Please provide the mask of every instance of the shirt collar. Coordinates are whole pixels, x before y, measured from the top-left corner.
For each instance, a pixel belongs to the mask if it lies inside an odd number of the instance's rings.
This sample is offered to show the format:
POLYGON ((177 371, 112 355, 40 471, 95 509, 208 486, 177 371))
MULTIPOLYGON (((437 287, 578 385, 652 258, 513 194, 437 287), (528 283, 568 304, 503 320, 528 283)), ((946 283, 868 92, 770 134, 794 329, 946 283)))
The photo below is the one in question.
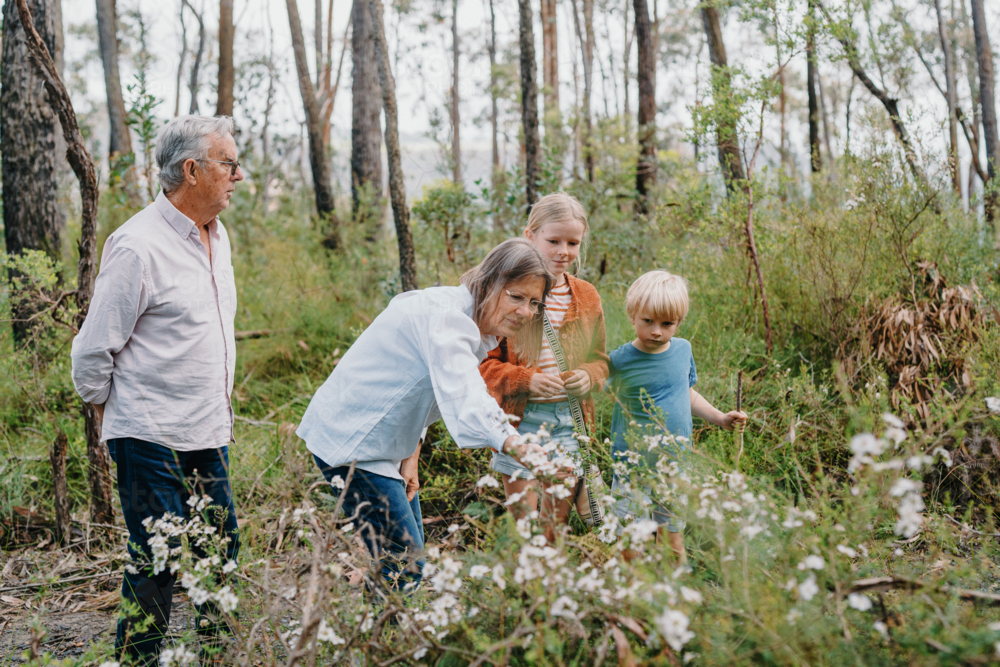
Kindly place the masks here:
MULTIPOLYGON (((168 199, 162 189, 153 203, 156 209, 172 228, 183 238, 187 238, 196 228, 195 223, 188 217, 179 211, 168 199)), ((217 229, 216 225, 218 220, 217 216, 209 223, 208 227, 209 233, 216 233, 217 229)))

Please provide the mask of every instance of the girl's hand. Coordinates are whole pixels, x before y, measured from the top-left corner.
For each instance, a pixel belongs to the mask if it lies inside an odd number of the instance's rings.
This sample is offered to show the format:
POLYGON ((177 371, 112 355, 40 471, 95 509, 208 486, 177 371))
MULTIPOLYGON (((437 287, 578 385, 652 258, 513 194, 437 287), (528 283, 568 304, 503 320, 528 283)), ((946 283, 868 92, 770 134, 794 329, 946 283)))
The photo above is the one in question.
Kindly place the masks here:
POLYGON ((746 413, 739 411, 732 411, 723 415, 718 426, 726 430, 735 430, 738 432, 743 432, 748 418, 746 413))
POLYGON ((529 385, 529 390, 530 398, 540 398, 545 399, 553 397, 564 390, 564 382, 560 377, 542 372, 537 372, 531 378, 529 385))
POLYGON ((575 396, 584 396, 589 392, 592 386, 591 380, 589 375, 585 370, 579 370, 569 371, 561 374, 566 392, 575 396))

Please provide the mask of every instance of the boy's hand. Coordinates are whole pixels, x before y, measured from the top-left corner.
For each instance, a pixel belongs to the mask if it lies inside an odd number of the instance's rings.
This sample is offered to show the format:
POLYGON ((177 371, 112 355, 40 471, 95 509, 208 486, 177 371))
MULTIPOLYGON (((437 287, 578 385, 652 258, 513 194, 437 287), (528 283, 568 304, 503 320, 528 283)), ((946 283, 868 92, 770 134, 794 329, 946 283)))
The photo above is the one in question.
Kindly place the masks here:
POLYGON ((529 393, 531 398, 540 398, 545 399, 553 397, 564 390, 564 381, 558 376, 542 372, 536 372, 531 378, 529 385, 529 393))
POLYGON ((575 396, 584 396, 589 392, 592 386, 591 380, 589 375, 585 370, 579 370, 569 371, 559 374, 563 381, 566 392, 575 396))
POLYGON ((719 424, 720 427, 726 430, 735 430, 739 432, 743 432, 748 418, 747 414, 741 411, 731 411, 731 412, 724 414, 719 424))

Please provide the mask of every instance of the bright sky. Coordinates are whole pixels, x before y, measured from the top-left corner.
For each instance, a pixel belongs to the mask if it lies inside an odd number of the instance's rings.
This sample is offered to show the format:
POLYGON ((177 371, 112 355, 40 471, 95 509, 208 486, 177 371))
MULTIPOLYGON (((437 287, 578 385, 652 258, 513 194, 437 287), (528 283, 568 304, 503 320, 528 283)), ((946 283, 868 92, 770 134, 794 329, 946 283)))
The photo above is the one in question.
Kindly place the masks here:
MULTIPOLYGON (((403 15, 387 7, 386 26, 395 69, 400 125, 409 195, 438 177, 435 143, 426 136, 434 110, 446 117, 444 103, 451 84, 451 3, 438 0, 409 0, 410 11, 403 15)), ((675 44, 679 56, 657 67, 658 123, 679 145, 691 123, 689 107, 706 94, 708 57, 694 0, 659 0, 663 39, 675 44)), ((490 154, 487 87, 490 74, 486 49, 489 37, 488 0, 461 0, 459 7, 462 137, 467 185, 488 174, 490 154)), ((282 0, 235 0, 237 66, 269 53, 273 33, 273 51, 281 68, 272 128, 281 134, 297 134, 303 114, 294 68, 286 6, 282 0)), ((164 118, 172 115, 177 94, 176 79, 181 47, 180 0, 118 0, 119 17, 128 22, 128 12, 140 9, 147 23, 154 60, 149 77, 153 94, 165 101, 158 110, 164 118)), ((103 78, 96 52, 96 32, 72 29, 95 23, 94 0, 63 0, 67 66, 86 60, 81 76, 87 91, 73 95, 79 111, 94 109, 94 131, 106 143, 103 78)), ((593 109, 596 115, 623 109, 625 84, 622 69, 625 2, 599 2, 594 14, 597 37, 593 109)), ((911 89, 901 94, 901 104, 913 132, 929 141, 929 148, 944 151, 946 107, 918 61, 911 89)), ((756 24, 740 23, 735 11, 729 12, 725 29, 730 62, 755 73, 775 70, 775 49, 764 44, 756 24)), ((788 132, 790 146, 800 166, 806 164, 804 57, 797 53, 788 66, 789 115, 788 132)), ((562 112, 572 109, 575 92, 573 59, 578 52, 569 1, 562 0, 557 8, 562 112)), ((349 157, 351 64, 349 53, 345 61, 333 119, 335 176, 344 184, 349 157)), ((204 6, 209 50, 203 62, 199 100, 202 113, 215 112, 217 1, 191 0, 195 7, 204 6)), ((844 151, 844 104, 850 77, 845 66, 824 62, 821 67, 828 107, 838 106, 833 139, 835 153, 844 151)), ((500 59, 505 49, 516 59, 517 0, 495 0, 500 59)), ((265 81, 236 112, 238 122, 245 127, 250 117, 260 119, 267 87, 265 81)), ((335 55, 339 54, 351 7, 350 0, 334 0, 335 55)), ((1000 3, 987 2, 987 19, 995 52, 1000 50, 1000 3)), ((768 115, 765 159, 776 160, 779 129, 777 114, 768 115)), ((508 124, 509 164, 517 158, 517 110, 509 105, 504 116, 508 124)), ((299 2, 310 59, 312 51, 314 3, 299 2)), ((911 22, 924 29, 933 29, 933 13, 912 1, 911 22)), ((854 90, 853 118, 859 119, 860 101, 872 101, 858 83, 854 90)), ((180 112, 188 110, 190 99, 186 85, 189 61, 180 90, 180 112)), ((187 17, 189 51, 194 49, 196 24, 189 11, 187 17)), ((131 83, 134 67, 123 57, 122 85, 131 83)), ((633 78, 628 87, 632 114, 637 109, 637 86, 633 78)), ((536 4, 536 48, 540 66, 541 39, 536 4)), ((852 142, 864 141, 857 125, 852 130, 852 142)), ((960 99, 967 100, 968 86, 959 81, 960 99)), ((832 43, 824 47, 828 55, 840 53, 832 43)), ((633 39, 630 63, 634 74, 636 58, 633 39)), ((582 65, 576 71, 582 96, 582 65)), ((969 153, 963 150, 963 170, 969 153)))

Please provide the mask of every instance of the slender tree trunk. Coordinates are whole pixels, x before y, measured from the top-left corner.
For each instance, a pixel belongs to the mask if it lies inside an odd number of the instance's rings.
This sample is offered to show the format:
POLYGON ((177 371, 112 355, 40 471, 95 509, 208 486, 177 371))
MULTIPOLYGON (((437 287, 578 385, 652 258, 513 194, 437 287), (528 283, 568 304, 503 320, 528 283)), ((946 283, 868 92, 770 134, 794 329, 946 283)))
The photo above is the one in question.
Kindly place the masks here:
POLYGON ((452 131, 452 144, 451 148, 452 156, 453 181, 457 184, 463 184, 460 133, 459 82, 460 48, 458 29, 458 0, 452 0, 452 78, 450 112, 452 131))
MULTIPOLYGON (((832 164, 834 158, 831 146, 831 136, 830 127, 822 80, 817 71, 816 82, 819 95, 819 107, 822 123, 824 147, 826 151, 827 157, 832 164)), ((836 107, 836 93, 833 102, 836 107)))
POLYGON ((624 17, 624 21, 623 58, 624 115, 625 119, 626 134, 630 131, 631 116, 630 97, 629 92, 631 78, 630 65, 633 32, 635 28, 635 24, 629 24, 629 12, 630 6, 628 2, 623 3, 624 17))
POLYGON ((594 157, 592 147, 592 112, 591 107, 593 83, 594 40, 593 19, 593 0, 582 0, 584 24, 582 31, 576 0, 571 0, 573 7, 574 22, 578 39, 582 47, 584 82, 583 100, 582 104, 583 128, 581 143, 585 168, 588 182, 594 182, 594 157))
POLYGON ((639 101, 638 112, 638 136, 640 149, 636 175, 636 187, 640 209, 643 215, 648 215, 651 211, 648 199, 650 189, 656 182, 657 155, 656 150, 656 125, 655 78, 656 60, 650 21, 646 0, 634 0, 635 26, 638 52, 637 75, 639 101))
POLYGON ((131 141, 119 72, 119 66, 116 11, 115 0, 96 0, 98 36, 98 41, 103 67, 110 129, 109 150, 109 158, 112 166, 121 157, 132 152, 131 141))
POLYGON ((234 106, 234 42, 235 32, 233 20, 233 0, 220 0, 219 43, 218 89, 216 115, 233 116, 234 106))
POLYGON ((522 110, 522 118, 525 152, 525 189, 528 213, 538 198, 537 188, 540 146, 538 123, 536 68, 534 48, 533 26, 530 0, 518 0, 519 8, 519 28, 522 110))
POLYGON ((315 60, 316 81, 315 88, 320 91, 323 87, 325 59, 324 55, 323 9, 323 0, 315 0, 314 23, 314 38, 315 60))
POLYGON ((560 113, 559 98, 558 53, 556 0, 540 0, 540 13, 543 43, 543 108, 547 126, 554 124, 560 113))
POLYGON ((953 190, 961 196, 961 178, 959 160, 959 141, 957 125, 958 121, 956 109, 957 105, 957 97, 954 66, 951 45, 941 6, 940 0, 934 0, 938 23, 938 30, 945 61, 946 95, 949 117, 949 137, 950 141, 949 166, 952 176, 953 190))
MULTIPOLYGON (((972 14, 979 74, 979 84, 980 102, 987 155, 987 172, 991 183, 995 183, 1000 157, 1000 142, 998 132, 994 83, 993 55, 989 40, 984 9, 982 0, 971 0, 972 14)), ((986 197, 986 219, 992 226, 998 220, 998 197, 994 191, 986 197)), ((999 231, 1000 225, 995 225, 999 231)))
POLYGON ((321 219, 330 224, 324 244, 328 248, 335 249, 340 246, 339 231, 336 226, 330 164, 323 144, 319 103, 308 70, 306 50, 296 0, 286 0, 298 82, 305 111, 309 158, 312 175, 317 211, 321 219))
POLYGON ((355 0, 352 18, 352 140, 351 162, 352 176, 352 196, 354 212, 358 212, 361 191, 367 184, 375 196, 381 196, 382 188, 381 155, 381 135, 380 112, 382 101, 375 52, 370 12, 364 10, 366 5, 365 0, 355 0))
POLYGON ((810 0, 807 21, 806 51, 807 67, 808 126, 810 161, 812 173, 819 173, 822 168, 822 157, 820 148, 819 109, 817 92, 818 76, 816 58, 816 33, 815 22, 814 3, 810 0))
POLYGON ((68 444, 68 438, 61 429, 50 447, 49 456, 53 479, 53 489, 55 517, 55 543, 64 546, 69 544, 71 537, 71 519, 69 507, 66 473, 66 459, 68 444))
MULTIPOLYGON (((65 230, 65 219, 59 206, 57 133, 59 121, 48 100, 43 78, 30 61, 29 48, 14 0, 5 0, 3 20, 2 61, 0 65, 0 154, 2 158, 2 192, 4 229, 7 253, 14 255, 30 249, 43 251, 57 263, 62 260, 62 236, 65 230)), ((57 0, 32 0, 31 12, 37 19, 36 27, 50 53, 55 53, 57 48, 57 0)), ((14 332, 16 340, 22 340, 28 331, 28 326, 15 321, 14 332)), ((22 319, 32 314, 17 308, 14 319, 22 319)))
MULTIPOLYGON (((332 78, 332 72, 327 71, 320 97, 322 99, 321 110, 323 137, 323 144, 328 150, 330 145, 332 125, 332 114, 340 83, 345 56, 348 46, 347 37, 352 24, 349 20, 342 36, 342 47, 338 62, 335 79, 332 78)), ((332 54, 332 42, 328 39, 329 53, 332 54)), ((332 27, 329 23, 330 19, 328 13, 328 28, 332 27)))
POLYGON ((181 28, 181 51, 177 69, 175 89, 176 90, 175 105, 173 116, 178 117, 180 108, 180 98, 184 65, 186 61, 188 52, 188 46, 186 36, 186 24, 184 16, 186 5, 184 0, 181 0, 179 15, 179 21, 181 28))
MULTIPOLYGON (((8 39, 7 30, 20 20, 27 49, 31 54, 31 68, 41 75, 49 102, 55 109, 61 125, 68 161, 79 181, 81 204, 81 234, 78 246, 79 253, 77 287, 75 297, 78 308, 75 322, 77 330, 81 327, 88 312, 96 274, 96 224, 99 193, 96 172, 93 162, 85 146, 69 96, 51 54, 50 46, 37 30, 26 0, 12 0, 5 5, 4 24, 4 66, 8 39), (17 6, 17 13, 7 11, 15 2, 17 6)), ((85 421, 85 435, 87 443, 89 485, 91 494, 91 518, 94 522, 108 524, 113 522, 109 460, 107 449, 101 443, 96 411, 92 405, 84 403, 82 409, 85 421)), ((52 16, 39 13, 41 25, 51 24, 52 16)), ((35 9, 45 10, 44 6, 35 9)))
POLYGON ((386 120, 385 139, 388 157, 390 195, 397 237, 398 250, 400 259, 400 273, 403 292, 418 289, 414 244, 409 223, 409 213, 406 200, 405 185, 401 164, 401 154, 398 133, 398 116, 396 103, 394 78, 389 66, 388 51, 383 18, 384 12, 381 0, 367 0, 369 7, 374 39, 375 51, 386 120))
POLYGON ((492 165, 493 169, 491 185, 496 186, 497 171, 500 167, 499 145, 498 138, 498 99, 497 90, 498 82, 496 68, 496 27, 495 0, 489 0, 490 22, 490 40, 488 49, 490 66, 491 129, 492 141, 492 165))
MULTIPOLYGON (((727 56, 722 36, 721 23, 718 11, 714 6, 703 5, 701 11, 711 60, 713 67, 712 79, 713 97, 717 106, 726 102, 731 96, 731 76, 728 66, 727 56)), ((737 131, 736 118, 722 112, 717 119, 717 140, 719 161, 728 192, 734 192, 745 178, 741 161, 737 131)))
POLYGON ((188 85, 191 98, 189 110, 189 114, 200 114, 200 109, 198 99, 200 67, 204 51, 206 40, 206 33, 202 14, 198 13, 193 6, 188 0, 183 0, 196 19, 199 27, 198 36, 198 45, 191 71, 188 85))

